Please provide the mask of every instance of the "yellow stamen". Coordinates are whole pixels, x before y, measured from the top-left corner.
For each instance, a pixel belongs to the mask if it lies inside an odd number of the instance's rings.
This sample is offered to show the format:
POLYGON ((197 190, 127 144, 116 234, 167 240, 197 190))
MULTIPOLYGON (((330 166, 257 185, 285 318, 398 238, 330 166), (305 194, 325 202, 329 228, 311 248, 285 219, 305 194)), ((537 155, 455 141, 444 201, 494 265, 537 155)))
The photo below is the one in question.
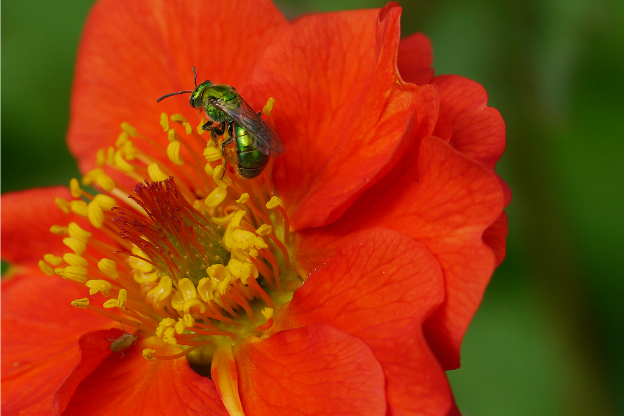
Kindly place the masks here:
POLYGON ((101 207, 97 201, 91 201, 87 207, 88 209, 87 216, 90 222, 94 227, 98 228, 102 228, 104 221, 105 217, 101 207))
POLYGON ((79 198, 82 194, 82 190, 78 181, 75 177, 70 180, 70 189, 71 193, 74 198, 79 198))
POLYGON ((167 155, 170 161, 177 165, 181 165, 184 163, 183 162, 180 157, 180 142, 176 140, 170 142, 167 147, 167 155))
POLYGON ((96 154, 96 164, 97 166, 101 166, 105 165, 106 161, 106 153, 104 149, 99 149, 96 154))
POLYGON ((43 260, 39 260, 38 264, 40 268, 46 275, 51 276, 55 275, 54 269, 48 264, 44 261, 43 260))
POLYGON ((223 202, 227 196, 227 189, 217 187, 206 197, 205 202, 206 206, 210 208, 215 208, 223 202))
POLYGON ((122 130, 123 130, 128 133, 131 137, 136 137, 138 134, 137 130, 127 122, 122 122, 121 125, 122 130))
POLYGON ((117 279, 119 277, 119 273, 117 271, 117 266, 115 262, 114 261, 107 258, 103 258, 99 260, 98 265, 99 270, 103 272, 105 274, 113 279, 117 279))
POLYGON ((79 255, 72 253, 66 253, 63 255, 63 259, 68 265, 73 266, 77 266, 85 268, 88 267, 88 261, 83 257, 79 255))
POLYGON ((62 198, 58 198, 58 197, 54 199, 56 205, 66 214, 70 212, 70 202, 69 202, 62 198))
POLYGON ((84 309, 88 307, 89 305, 89 299, 85 297, 86 298, 78 299, 77 299, 71 302, 71 305, 75 307, 80 309, 84 309))
POLYGON ((163 129, 163 131, 167 132, 169 129, 169 122, 167 114, 163 112, 160 116, 160 124, 163 129))
POLYGON ((56 235, 67 235, 68 233, 68 227, 64 226, 56 225, 52 225, 50 229, 50 232, 56 235))
POLYGON ((153 182, 162 181, 168 179, 168 176, 163 173, 158 164, 158 163, 155 162, 148 165, 147 171, 150 178, 153 182))
POLYGON ((86 244, 83 242, 73 237, 67 237, 62 240, 64 244, 77 254, 82 255, 86 249, 86 244))
POLYGON ((109 211, 115 206, 117 205, 117 203, 115 199, 107 195, 103 194, 99 194, 94 197, 94 201, 98 203, 102 209, 102 210, 109 211))
POLYGON ((91 296, 99 292, 101 292, 103 296, 108 296, 108 294, 112 288, 112 285, 108 282, 104 280, 89 280, 84 284, 90 289, 89 292, 91 296))
POLYGON ((85 243, 88 243, 92 235, 92 233, 88 232, 80 227, 77 223, 73 222, 71 222, 68 227, 68 230, 69 236, 74 238, 85 243))
POLYGON ((52 254, 45 254, 43 258, 45 261, 51 265, 55 266, 59 266, 62 262, 64 260, 60 257, 56 256, 52 254))
POLYGON ((272 226, 271 226, 267 224, 263 224, 257 229, 256 230, 256 234, 260 236, 265 236, 272 233, 273 229, 272 226))
POLYGON ((114 160, 114 166, 123 172, 131 172, 134 170, 134 166, 127 162, 124 158, 121 151, 117 150, 115 153, 114 160))
POLYGON ((249 199, 250 198, 248 193, 243 193, 240 197, 240 198, 236 200, 236 202, 241 204, 245 204, 249 199))
POLYGON ((88 272, 86 268, 78 266, 69 266, 64 268, 62 276, 66 279, 72 280, 81 283, 86 283, 88 279, 86 277, 88 272))
POLYGON ((143 349, 142 352, 142 356, 146 359, 150 361, 154 361, 156 359, 153 355, 157 352, 155 350, 151 349, 143 349))
POLYGON ((87 217, 88 213, 88 209, 87 204, 85 201, 81 200, 74 200, 70 202, 70 210, 80 216, 87 217))
POLYGON ((277 206, 281 206, 282 202, 281 199, 275 196, 274 195, 266 205, 267 209, 271 209, 269 210, 276 208, 277 206))
POLYGON ((223 155, 220 149, 211 145, 212 141, 209 141, 207 147, 203 150, 203 155, 207 162, 213 162, 222 159, 223 155))

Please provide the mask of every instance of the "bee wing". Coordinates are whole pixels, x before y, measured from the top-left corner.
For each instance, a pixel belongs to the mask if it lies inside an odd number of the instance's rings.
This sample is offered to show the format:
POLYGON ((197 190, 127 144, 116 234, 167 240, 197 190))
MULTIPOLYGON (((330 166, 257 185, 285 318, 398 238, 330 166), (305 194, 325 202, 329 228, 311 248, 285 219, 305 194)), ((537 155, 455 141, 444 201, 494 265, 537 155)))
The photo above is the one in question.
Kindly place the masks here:
POLYGON ((267 155, 275 157, 284 152, 285 148, 283 143, 278 133, 266 124, 258 114, 241 98, 241 104, 239 108, 223 100, 213 100, 212 104, 227 114, 238 124, 247 130, 250 135, 256 140, 256 145, 259 151, 267 155))

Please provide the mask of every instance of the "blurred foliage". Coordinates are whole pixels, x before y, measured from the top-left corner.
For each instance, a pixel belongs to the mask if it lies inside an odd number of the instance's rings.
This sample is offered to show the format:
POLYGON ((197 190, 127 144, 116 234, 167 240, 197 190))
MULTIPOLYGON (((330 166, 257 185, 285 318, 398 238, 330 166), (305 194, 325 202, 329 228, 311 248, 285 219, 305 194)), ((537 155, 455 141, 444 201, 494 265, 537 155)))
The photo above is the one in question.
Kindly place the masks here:
MULTIPOLYGON (((403 2, 403 35, 422 30, 433 40, 436 73, 457 73, 482 83, 489 92, 490 105, 500 110, 507 124, 508 146, 497 170, 509 184, 515 196, 508 210, 510 229, 507 258, 495 275, 464 342, 462 368, 448 373, 460 408, 465 415, 547 415, 624 414, 624 318, 623 239, 624 223, 624 140, 624 10, 618 0, 525 0, 505 2, 486 0, 460 2, 423 0, 403 2)), ((65 146, 72 70, 80 33, 90 2, 82 0, 47 1, 25 0, 2 4, 2 114, 2 192, 68 182, 78 171, 65 146)), ((385 2, 345 0, 283 0, 277 5, 289 18, 311 12, 383 6, 385 2)))

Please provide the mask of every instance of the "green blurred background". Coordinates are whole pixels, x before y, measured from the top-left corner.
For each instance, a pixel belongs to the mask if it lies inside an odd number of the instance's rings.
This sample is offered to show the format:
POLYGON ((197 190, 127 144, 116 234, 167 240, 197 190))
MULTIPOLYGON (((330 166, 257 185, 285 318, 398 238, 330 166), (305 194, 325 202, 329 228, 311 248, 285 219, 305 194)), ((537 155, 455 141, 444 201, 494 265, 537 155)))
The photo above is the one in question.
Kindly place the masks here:
MULTIPOLYGON (((403 35, 422 30, 432 39, 436 74, 460 74, 482 83, 489 93, 490 105, 500 110, 507 124, 507 150, 496 170, 510 184, 514 197, 508 209, 510 232, 507 259, 497 271, 463 344, 462 368, 448 373, 460 408, 465 415, 601 415, 624 414, 624 226, 624 8, 619 0, 422 1, 403 1, 403 35)), ((69 95, 74 61, 82 25, 92 1, 81 0, 21 0, 2 3, 2 192, 65 183, 79 173, 63 142, 68 122, 69 95)), ((314 0, 282 0, 277 5, 290 18, 309 12, 384 6, 384 1, 314 0)))

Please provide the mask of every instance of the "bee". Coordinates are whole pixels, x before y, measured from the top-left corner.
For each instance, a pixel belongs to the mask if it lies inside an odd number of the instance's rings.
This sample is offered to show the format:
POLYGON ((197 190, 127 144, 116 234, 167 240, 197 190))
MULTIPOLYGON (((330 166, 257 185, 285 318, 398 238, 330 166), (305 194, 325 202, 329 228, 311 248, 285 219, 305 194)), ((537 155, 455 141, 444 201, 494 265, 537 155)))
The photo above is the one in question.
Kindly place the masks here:
POLYGON ((224 169, 229 161, 241 178, 250 179, 259 176, 268 163, 271 157, 276 157, 285 151, 284 145, 278 133, 264 122, 260 112, 255 112, 251 107, 232 86, 221 84, 214 84, 208 80, 196 85, 197 74, 193 66, 195 89, 167 94, 159 98, 158 102, 170 96, 187 93, 191 93, 190 106, 204 111, 208 121, 201 127, 206 131, 210 131, 212 139, 216 142, 216 137, 221 136, 227 132, 227 138, 221 143, 221 149, 224 156, 224 169), (226 152, 226 146, 235 143, 235 152, 226 152))

